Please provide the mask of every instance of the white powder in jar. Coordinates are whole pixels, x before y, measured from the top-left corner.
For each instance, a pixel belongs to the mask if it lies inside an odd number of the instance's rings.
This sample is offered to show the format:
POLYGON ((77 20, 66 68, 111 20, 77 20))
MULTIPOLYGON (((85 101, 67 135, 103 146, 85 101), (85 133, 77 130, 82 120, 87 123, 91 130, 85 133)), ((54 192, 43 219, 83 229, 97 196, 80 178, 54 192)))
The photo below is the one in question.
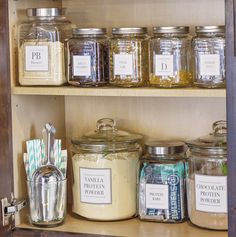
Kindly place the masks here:
POLYGON ((35 40, 25 41, 19 48, 18 56, 19 74, 19 83, 22 85, 61 85, 66 82, 65 71, 64 45, 64 44, 58 41, 52 42, 44 41, 40 41, 37 39, 35 40))
POLYGON ((139 162, 139 151, 135 152, 127 152, 111 153, 104 156, 103 154, 93 154, 89 153, 83 154, 75 154, 72 158, 74 178, 73 191, 73 212, 86 218, 98 220, 116 220, 130 218, 136 214, 136 198, 137 178, 137 174, 139 162))
POLYGON ((188 178, 187 181, 187 190, 188 210, 188 214, 190 219, 192 223, 198 226, 211 229, 220 230, 227 230, 228 228, 228 224, 227 213, 217 213, 205 212, 196 210, 196 200, 195 185, 195 181, 192 179, 188 178))

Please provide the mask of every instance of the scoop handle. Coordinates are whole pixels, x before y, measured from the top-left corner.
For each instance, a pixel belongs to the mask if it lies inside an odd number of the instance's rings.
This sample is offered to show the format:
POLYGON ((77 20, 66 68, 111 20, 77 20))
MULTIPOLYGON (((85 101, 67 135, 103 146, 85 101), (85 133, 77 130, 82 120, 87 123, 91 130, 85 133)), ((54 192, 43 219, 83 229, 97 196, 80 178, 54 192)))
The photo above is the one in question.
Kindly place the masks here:
POLYGON ((43 131, 43 138, 45 146, 46 166, 47 165, 54 165, 54 143, 56 130, 54 126, 50 123, 48 123, 44 126, 43 131))

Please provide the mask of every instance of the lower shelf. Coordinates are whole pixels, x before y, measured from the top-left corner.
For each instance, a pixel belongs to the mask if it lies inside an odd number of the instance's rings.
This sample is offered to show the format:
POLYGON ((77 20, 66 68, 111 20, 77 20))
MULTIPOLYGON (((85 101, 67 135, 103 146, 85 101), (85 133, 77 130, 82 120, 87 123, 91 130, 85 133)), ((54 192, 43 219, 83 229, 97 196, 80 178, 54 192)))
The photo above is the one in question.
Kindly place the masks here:
MULTIPOLYGON (((136 218, 128 220, 123 221, 109 222, 100 222, 90 221, 78 218, 68 215, 64 224, 58 227, 47 229, 49 231, 57 231, 78 233, 91 234, 96 234, 104 236, 108 235, 113 236, 136 237, 214 237, 227 237, 227 231, 214 231, 202 229, 194 226, 191 223, 187 222, 179 224, 167 224, 148 222, 140 221, 136 218)), ((32 229, 39 229, 34 227, 27 223, 18 224, 17 228, 32 229)))

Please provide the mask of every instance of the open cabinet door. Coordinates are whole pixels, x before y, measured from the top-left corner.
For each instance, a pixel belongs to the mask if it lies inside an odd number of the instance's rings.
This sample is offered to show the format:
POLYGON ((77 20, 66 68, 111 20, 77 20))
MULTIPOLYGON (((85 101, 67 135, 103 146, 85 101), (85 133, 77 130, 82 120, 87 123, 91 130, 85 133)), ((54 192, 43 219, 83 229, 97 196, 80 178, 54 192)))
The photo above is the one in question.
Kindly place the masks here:
POLYGON ((226 46, 226 69, 227 91, 227 114, 228 142, 228 217, 229 219, 228 224, 229 228, 228 235, 230 237, 236 237, 236 175, 236 27, 236 0, 226 0, 226 46))
MULTIPOLYGON (((10 77, 10 67, 9 50, 8 11, 8 1, 2 0, 0 2, 0 199, 6 197, 9 201, 13 190, 12 155, 12 147, 11 114, 11 100, 10 77)), ((0 226, 0 236, 6 236, 10 235, 11 230, 14 226, 14 222, 11 217, 4 225, 2 209, 1 207, 0 226)))

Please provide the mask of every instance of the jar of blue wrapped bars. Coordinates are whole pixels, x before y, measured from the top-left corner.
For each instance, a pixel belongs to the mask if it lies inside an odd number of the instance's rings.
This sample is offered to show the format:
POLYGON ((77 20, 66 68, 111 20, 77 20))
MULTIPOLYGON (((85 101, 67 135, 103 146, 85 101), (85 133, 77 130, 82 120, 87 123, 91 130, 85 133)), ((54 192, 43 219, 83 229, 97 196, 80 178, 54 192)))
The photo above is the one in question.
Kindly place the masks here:
POLYGON ((170 222, 174 223, 179 222, 183 222, 186 218, 186 195, 185 191, 186 165, 186 155, 185 157, 186 148, 185 143, 177 141, 156 141, 145 144, 146 152, 141 160, 139 176, 139 196, 138 194, 139 201, 138 212, 140 220, 145 220, 161 222, 170 222))

